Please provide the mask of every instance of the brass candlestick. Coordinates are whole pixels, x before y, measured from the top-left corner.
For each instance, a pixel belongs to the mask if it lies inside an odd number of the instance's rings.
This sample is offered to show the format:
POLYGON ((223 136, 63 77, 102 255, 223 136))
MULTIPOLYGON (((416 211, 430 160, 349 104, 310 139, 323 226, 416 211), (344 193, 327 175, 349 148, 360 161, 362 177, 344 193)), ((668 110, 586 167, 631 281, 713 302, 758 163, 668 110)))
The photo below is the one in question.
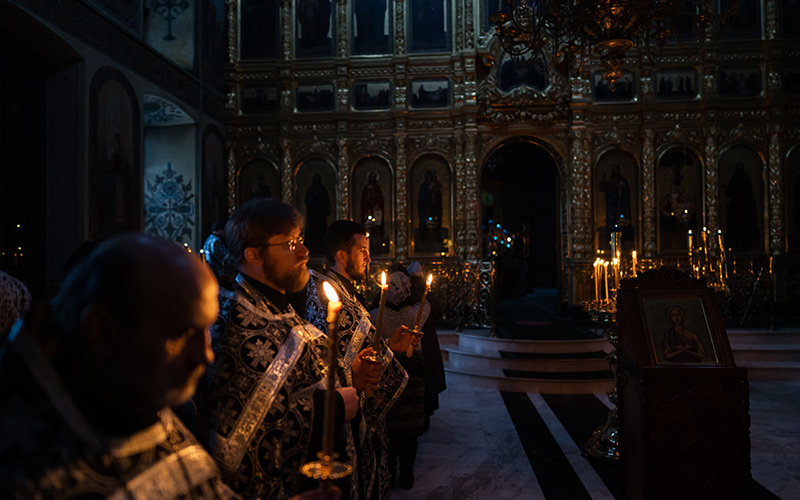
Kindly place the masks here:
POLYGON ((616 314, 616 301, 610 301, 605 304, 588 304, 590 313, 593 321, 602 325, 604 330, 604 335, 614 348, 608 355, 609 365, 614 376, 614 388, 608 395, 610 402, 615 406, 609 412, 605 423, 596 429, 592 435, 584 442, 583 449, 584 453, 593 457, 609 461, 617 462, 619 458, 619 435, 618 414, 617 371, 618 357, 616 351, 618 340, 616 314))
POLYGON ((318 461, 306 463, 300 467, 300 472, 310 478, 320 481, 320 486, 323 491, 330 492, 332 487, 331 481, 344 477, 352 473, 352 466, 348 463, 336 461, 338 455, 334 450, 335 417, 334 413, 335 393, 335 384, 337 361, 336 348, 338 333, 339 314, 341 310, 342 304, 332 286, 324 281, 323 287, 328 299, 328 314, 326 319, 328 323, 328 366, 326 394, 324 409, 324 422, 322 442, 322 450, 317 453, 318 461))

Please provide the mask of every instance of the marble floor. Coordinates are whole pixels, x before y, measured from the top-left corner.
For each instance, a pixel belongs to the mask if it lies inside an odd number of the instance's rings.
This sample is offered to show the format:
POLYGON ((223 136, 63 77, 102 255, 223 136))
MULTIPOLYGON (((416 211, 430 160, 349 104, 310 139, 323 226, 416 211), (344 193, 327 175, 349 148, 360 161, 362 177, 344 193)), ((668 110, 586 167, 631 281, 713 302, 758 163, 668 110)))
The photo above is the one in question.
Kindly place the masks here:
MULTIPOLYGON (((619 499, 619 486, 614 466, 581 456, 578 436, 602 423, 594 424, 610 404, 604 395, 584 396, 581 408, 591 408, 590 412, 570 411, 570 400, 542 394, 508 393, 449 384, 447 390, 440 395, 440 408, 432 419, 429 431, 420 437, 414 487, 410 490, 393 489, 391 499, 396 500, 414 500, 599 499, 619 499), (526 419, 521 423, 518 411, 509 412, 515 407, 527 408, 526 419), (518 429, 524 434, 530 426, 537 434, 520 437, 518 429), (538 443, 535 447, 523 445, 532 438, 538 443)), ((750 382, 752 476, 757 485, 750 498, 800 500, 800 381, 782 382, 756 382, 750 382)))

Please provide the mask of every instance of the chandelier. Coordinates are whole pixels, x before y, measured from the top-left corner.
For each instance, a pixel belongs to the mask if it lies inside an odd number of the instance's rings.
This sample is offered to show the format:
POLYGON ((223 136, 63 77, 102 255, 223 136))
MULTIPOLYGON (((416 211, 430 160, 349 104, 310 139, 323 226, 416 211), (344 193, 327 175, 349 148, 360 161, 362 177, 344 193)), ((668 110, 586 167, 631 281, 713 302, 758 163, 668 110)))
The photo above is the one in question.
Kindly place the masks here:
POLYGON ((652 44, 661 50, 671 38, 685 51, 702 47, 704 43, 717 38, 726 21, 738 13, 742 0, 729 0, 725 9, 718 8, 718 0, 505 0, 505 10, 492 15, 490 20, 505 51, 515 58, 528 53, 545 58, 550 63, 577 62, 580 72, 587 50, 600 59, 606 67, 603 78, 613 84, 623 76, 622 60, 631 48, 644 49, 649 55, 652 44))

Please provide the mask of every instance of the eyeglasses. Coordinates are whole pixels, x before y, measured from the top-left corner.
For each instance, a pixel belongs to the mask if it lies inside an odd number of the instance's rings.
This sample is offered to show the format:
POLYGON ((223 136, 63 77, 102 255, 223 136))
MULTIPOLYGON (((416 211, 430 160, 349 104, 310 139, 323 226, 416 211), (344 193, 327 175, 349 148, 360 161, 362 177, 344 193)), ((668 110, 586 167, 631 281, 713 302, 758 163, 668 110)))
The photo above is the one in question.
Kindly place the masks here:
POLYGON ((298 245, 302 245, 304 242, 304 235, 300 234, 298 237, 291 239, 287 241, 276 243, 267 243, 264 247, 275 246, 280 246, 285 245, 290 252, 294 252, 298 245))

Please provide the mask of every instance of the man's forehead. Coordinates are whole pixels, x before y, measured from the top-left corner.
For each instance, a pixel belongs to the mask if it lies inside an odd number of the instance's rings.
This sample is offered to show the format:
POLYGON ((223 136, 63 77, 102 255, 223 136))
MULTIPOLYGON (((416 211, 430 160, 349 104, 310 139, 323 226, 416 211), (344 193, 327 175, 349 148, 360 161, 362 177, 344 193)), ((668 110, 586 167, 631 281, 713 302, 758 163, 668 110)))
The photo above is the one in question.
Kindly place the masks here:
POLYGON ((302 231, 302 226, 298 225, 292 227, 286 231, 275 235, 271 236, 268 241, 271 242, 278 242, 293 238, 299 236, 302 231))

